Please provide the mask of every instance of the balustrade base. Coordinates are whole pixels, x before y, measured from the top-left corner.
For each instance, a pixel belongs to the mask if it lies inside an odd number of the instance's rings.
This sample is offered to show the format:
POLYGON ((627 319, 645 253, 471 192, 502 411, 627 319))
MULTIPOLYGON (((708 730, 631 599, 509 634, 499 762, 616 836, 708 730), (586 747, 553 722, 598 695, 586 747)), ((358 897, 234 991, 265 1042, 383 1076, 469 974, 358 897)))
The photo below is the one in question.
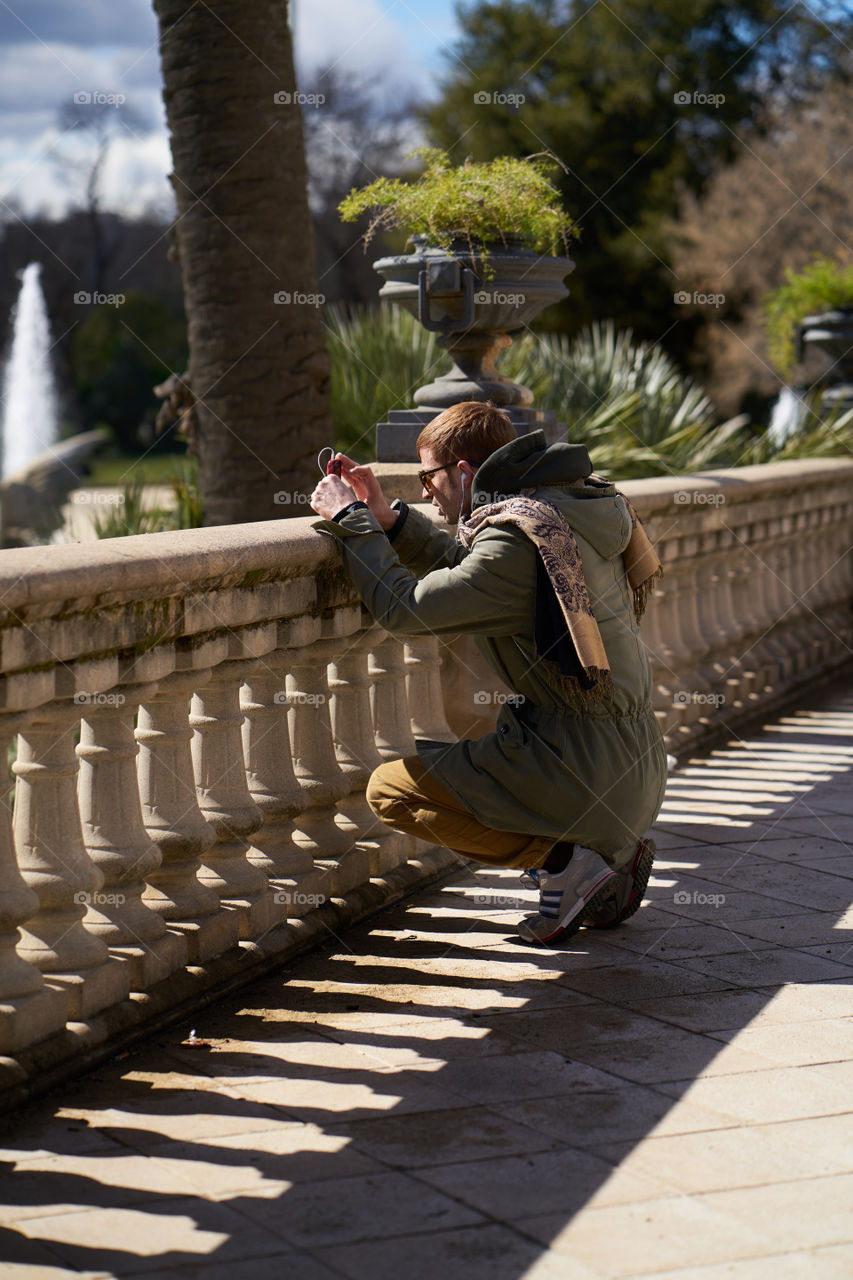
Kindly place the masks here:
POLYGON ((252 899, 222 899, 222 906, 236 917, 238 924, 238 936, 241 941, 252 941, 281 921, 282 917, 282 906, 275 901, 274 891, 270 888, 252 899))
POLYGON ((188 962, 188 945, 186 937, 174 932, 168 931, 163 937, 135 946, 110 948, 110 956, 128 965, 130 974, 130 991, 135 992, 146 991, 175 972, 184 968, 188 962))
POLYGON ((371 849, 370 877, 380 877, 406 862, 415 852, 415 841, 413 837, 400 832, 390 832, 388 836, 371 849))
MULTIPOLYGON (((458 864, 458 855, 434 846, 414 862, 396 868, 382 879, 363 882, 343 898, 336 897, 301 919, 279 924, 257 941, 238 945, 227 941, 222 953, 177 973, 144 993, 136 993, 90 1019, 84 1020, 18 1052, 0 1058, 0 1112, 7 1111, 114 1056, 142 1038, 175 1023, 193 1026, 199 1010, 253 981, 293 957, 327 941, 331 930, 336 936, 360 920, 439 879, 458 864)), ((233 933, 233 916, 224 916, 233 933)), ((188 927, 169 924, 170 930, 188 927)))
POLYGON ((66 1008, 68 1021, 84 1020, 121 1001, 130 994, 130 974, 126 965, 119 960, 109 959, 98 967, 74 973, 48 973, 44 974, 46 986, 64 993, 67 1001, 66 1008))
POLYGON ((324 882, 328 872, 323 868, 316 866, 309 872, 287 878, 277 878, 271 881, 275 900, 279 907, 284 919, 297 919, 305 916, 322 904, 328 895, 324 890, 324 882))
POLYGON ((168 931, 179 935, 186 940, 188 958, 188 962, 193 965, 205 962, 236 945, 239 937, 237 914, 222 911, 215 915, 191 922, 169 922, 168 931))
POLYGON ((65 992, 45 986, 42 990, 31 995, 5 1000, 0 1005, 0 1054, 9 1054, 63 1030, 67 1017, 68 1000, 65 992))
POLYGON ((319 891, 327 899, 334 897, 342 897, 370 878, 370 851, 366 848, 355 847, 338 859, 330 860, 318 860, 317 865, 323 870, 323 877, 319 885, 319 891))

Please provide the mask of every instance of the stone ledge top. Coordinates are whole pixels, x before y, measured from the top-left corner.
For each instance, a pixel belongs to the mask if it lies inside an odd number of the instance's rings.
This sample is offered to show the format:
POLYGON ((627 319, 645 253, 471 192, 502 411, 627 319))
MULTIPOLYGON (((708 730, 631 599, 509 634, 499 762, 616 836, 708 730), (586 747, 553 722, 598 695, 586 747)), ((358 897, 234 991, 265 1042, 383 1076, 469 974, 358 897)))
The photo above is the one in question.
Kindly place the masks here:
MULTIPOLYGON (((126 599, 176 595, 185 592, 253 585, 246 578, 289 580, 340 568, 340 555, 332 540, 312 529, 313 516, 118 538, 96 542, 13 549, 0 552, 0 613, 8 616, 44 603, 104 598, 126 599)), ((681 507, 674 495, 686 491, 697 494, 724 493, 726 504, 745 503, 759 496, 764 499, 853 481, 853 461, 832 458, 802 460, 683 475, 623 481, 619 484, 644 517, 681 507)), ((376 473, 389 488, 395 478, 416 483, 417 464, 376 464, 376 473)), ((415 504, 433 520, 437 516, 431 504, 415 504)))

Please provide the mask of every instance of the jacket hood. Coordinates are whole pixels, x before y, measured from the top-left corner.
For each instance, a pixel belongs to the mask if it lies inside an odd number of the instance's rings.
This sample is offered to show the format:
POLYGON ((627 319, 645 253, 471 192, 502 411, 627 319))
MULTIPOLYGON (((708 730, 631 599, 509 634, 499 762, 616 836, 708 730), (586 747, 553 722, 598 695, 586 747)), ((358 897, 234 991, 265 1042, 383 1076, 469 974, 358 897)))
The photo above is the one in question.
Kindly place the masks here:
POLYGON ((543 431, 537 430, 498 448, 478 469, 473 483, 472 511, 488 503, 504 500, 530 488, 537 490, 537 496, 556 505, 575 533, 586 541, 601 555, 609 559, 621 554, 630 540, 632 524, 625 500, 609 482, 591 478, 592 468, 586 446, 559 442, 548 446, 543 431))
POLYGON ((548 446, 543 430, 537 430, 514 440, 494 451, 478 469, 473 487, 472 508, 518 494, 522 488, 571 484, 591 475, 592 468, 586 447, 578 444, 556 443, 548 446))

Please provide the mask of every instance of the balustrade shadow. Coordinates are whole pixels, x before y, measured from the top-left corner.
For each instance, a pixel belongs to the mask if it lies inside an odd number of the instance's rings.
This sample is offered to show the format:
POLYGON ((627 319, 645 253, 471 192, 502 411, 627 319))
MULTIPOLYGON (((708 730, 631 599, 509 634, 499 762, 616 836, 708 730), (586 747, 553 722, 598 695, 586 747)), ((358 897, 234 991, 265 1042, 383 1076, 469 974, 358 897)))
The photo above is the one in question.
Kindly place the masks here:
MULTIPOLYGON (((200 1049, 180 1044, 189 1028, 162 1033, 137 1050, 4 1122, 0 1142, 16 1172, 4 1182, 16 1225, 0 1234, 0 1256, 10 1262, 118 1275, 279 1276, 287 1265, 303 1280, 337 1276, 515 1280, 528 1275, 596 1276, 593 1227, 585 1243, 561 1237, 581 1212, 645 1206, 653 1219, 685 1197, 676 1177, 626 1173, 625 1161, 650 1134, 722 1133, 751 1119, 725 1099, 726 1080, 758 1072, 770 1115, 784 1116, 783 1062, 734 1041, 792 983, 830 994, 853 979, 853 936, 836 926, 851 898, 853 697, 834 695, 827 708, 782 718, 772 729, 684 766, 673 778, 659 830, 659 861, 646 906, 631 923, 609 932, 584 931, 559 951, 527 949, 510 931, 518 912, 533 901, 511 873, 460 868, 441 885, 391 909, 196 1017, 200 1049), (537 1270, 552 1243, 561 1253, 553 1271, 537 1270)), ((722 1259, 741 1223, 720 1212, 722 1259)), ((756 1257, 764 1239, 760 1225, 749 1248, 756 1257)))

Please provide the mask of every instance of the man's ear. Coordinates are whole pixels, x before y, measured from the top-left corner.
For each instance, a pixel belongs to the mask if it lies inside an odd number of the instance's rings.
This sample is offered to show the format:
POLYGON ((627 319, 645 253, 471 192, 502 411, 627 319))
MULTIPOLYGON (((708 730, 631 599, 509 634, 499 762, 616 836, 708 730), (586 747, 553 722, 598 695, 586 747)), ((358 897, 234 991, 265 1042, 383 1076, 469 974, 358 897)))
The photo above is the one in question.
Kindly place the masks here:
POLYGON ((471 481, 476 473, 477 467, 464 460, 459 460, 457 463, 457 468, 460 472, 464 480, 471 481))

